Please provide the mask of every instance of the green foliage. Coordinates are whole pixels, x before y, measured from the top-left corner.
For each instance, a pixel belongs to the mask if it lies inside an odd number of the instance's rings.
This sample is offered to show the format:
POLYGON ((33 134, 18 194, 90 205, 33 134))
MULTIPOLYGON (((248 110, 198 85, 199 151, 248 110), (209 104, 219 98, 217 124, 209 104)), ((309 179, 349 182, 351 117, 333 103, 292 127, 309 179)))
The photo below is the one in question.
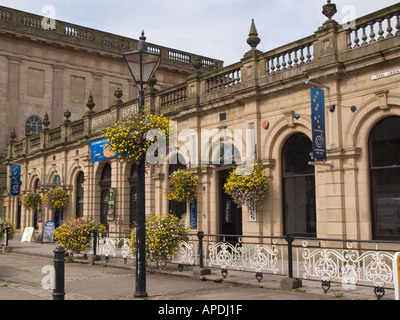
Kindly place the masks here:
POLYGON ((23 203, 24 207, 34 209, 38 208, 41 202, 41 198, 39 194, 31 192, 27 192, 22 198, 22 205, 23 203))
POLYGON ((264 198, 267 194, 269 189, 269 185, 268 176, 260 165, 256 165, 252 167, 237 168, 230 172, 230 174, 224 186, 225 192, 232 197, 235 203, 240 207, 246 205, 250 202, 256 202, 264 198))
POLYGON ((187 171, 179 169, 171 174, 168 183, 167 187, 164 193, 167 199, 180 202, 189 202, 196 199, 196 187, 198 184, 198 178, 187 171))
MULTIPOLYGON (((177 253, 180 242, 187 240, 185 222, 172 215, 159 215, 151 214, 146 217, 146 263, 148 266, 152 262, 157 262, 157 268, 165 267, 167 263, 173 255, 177 253)), ((134 252, 136 251, 136 228, 131 232, 130 239, 130 245, 134 252)))
POLYGON ((60 226, 56 228, 54 233, 55 241, 65 249, 70 251, 74 253, 78 253, 90 247, 93 231, 105 232, 106 230, 105 226, 91 221, 87 218, 79 218, 65 222, 60 226))
POLYGON ((11 239, 13 238, 15 229, 14 224, 9 220, 5 220, 4 218, 0 218, 0 239, 2 239, 4 237, 5 233, 5 229, 8 228, 8 238, 11 239))

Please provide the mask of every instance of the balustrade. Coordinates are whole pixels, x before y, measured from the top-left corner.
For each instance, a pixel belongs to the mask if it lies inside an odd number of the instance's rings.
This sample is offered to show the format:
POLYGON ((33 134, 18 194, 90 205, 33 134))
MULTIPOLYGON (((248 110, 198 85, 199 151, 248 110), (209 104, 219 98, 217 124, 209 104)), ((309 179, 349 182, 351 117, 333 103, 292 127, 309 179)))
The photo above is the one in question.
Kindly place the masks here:
POLYGON ((358 23, 355 29, 350 29, 347 31, 349 35, 348 38, 348 48, 351 49, 360 47, 375 42, 384 40, 391 37, 400 35, 400 12, 395 12, 391 13, 388 13, 388 15, 383 17, 378 15, 378 16, 368 20, 364 19, 358 23))
POLYGON ((234 87, 238 85, 242 82, 241 71, 241 67, 236 67, 227 71, 223 71, 216 75, 211 76, 205 80, 206 89, 206 93, 211 93, 225 89, 234 87))
POLYGON ((312 62, 314 58, 313 51, 313 43, 308 43, 303 45, 288 49, 280 53, 272 54, 267 56, 266 61, 267 66, 266 68, 269 74, 275 73, 281 71, 293 68, 312 62))
POLYGON ((161 95, 160 98, 160 104, 161 108, 163 108, 172 105, 185 102, 187 98, 187 87, 185 86, 166 93, 161 95))

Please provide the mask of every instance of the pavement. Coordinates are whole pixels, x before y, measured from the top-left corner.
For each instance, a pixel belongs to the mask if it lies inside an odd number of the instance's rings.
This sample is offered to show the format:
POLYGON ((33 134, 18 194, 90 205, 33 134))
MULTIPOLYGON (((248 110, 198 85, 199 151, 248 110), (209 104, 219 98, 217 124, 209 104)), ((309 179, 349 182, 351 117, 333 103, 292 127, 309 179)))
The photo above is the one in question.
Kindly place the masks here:
MULTIPOLYGON (((377 300, 373 288, 359 285, 349 288, 345 288, 339 283, 333 283, 329 291, 324 294, 320 281, 302 280, 302 287, 292 290, 282 289, 281 281, 287 277, 276 275, 265 275, 260 283, 252 272, 230 270, 225 280, 218 268, 211 269, 211 275, 198 275, 198 268, 185 266, 183 270, 179 271, 177 265, 168 264, 165 270, 159 271, 153 266, 147 267, 146 286, 148 297, 144 298, 134 298, 135 282, 135 271, 131 260, 124 264, 124 260, 111 257, 108 263, 102 257, 100 261, 91 264, 81 256, 77 256, 72 263, 65 263, 65 300, 137 300, 146 300, 157 301, 162 308, 168 300, 168 304, 186 301, 203 301, 202 308, 209 303, 235 303, 247 301, 306 301, 324 301, 333 300, 337 301, 352 300, 377 300)), ((0 254, 0 300, 53 300, 53 290, 49 288, 56 244, 44 244, 33 242, 26 242, 22 243, 16 240, 10 240, 7 254, 0 254)), ((394 300, 394 290, 386 289, 385 295, 381 300, 394 300)), ((175 312, 181 309, 157 309, 159 314, 163 312, 175 312)), ((234 316, 234 306, 228 310, 234 316)))

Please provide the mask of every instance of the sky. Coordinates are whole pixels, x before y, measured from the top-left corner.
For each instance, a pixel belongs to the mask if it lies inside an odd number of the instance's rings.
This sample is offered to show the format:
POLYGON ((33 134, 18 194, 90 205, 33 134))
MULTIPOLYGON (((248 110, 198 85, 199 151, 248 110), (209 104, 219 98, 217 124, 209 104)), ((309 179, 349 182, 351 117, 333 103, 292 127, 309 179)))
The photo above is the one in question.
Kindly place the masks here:
MULTIPOLYGON (((238 62, 250 48, 246 42, 253 18, 261 41, 257 48, 264 52, 311 35, 328 19, 322 13, 322 7, 327 0, 189 0, 147 0, 143 1, 131 0, 98 0, 94 1, 70 0, 0 0, 0 5, 107 32, 131 38, 138 39, 143 28, 147 38, 147 42, 212 58, 223 60, 225 66, 238 62)), ((337 6, 337 13, 333 18, 340 23, 344 23, 397 3, 397 0, 332 0, 337 6)))

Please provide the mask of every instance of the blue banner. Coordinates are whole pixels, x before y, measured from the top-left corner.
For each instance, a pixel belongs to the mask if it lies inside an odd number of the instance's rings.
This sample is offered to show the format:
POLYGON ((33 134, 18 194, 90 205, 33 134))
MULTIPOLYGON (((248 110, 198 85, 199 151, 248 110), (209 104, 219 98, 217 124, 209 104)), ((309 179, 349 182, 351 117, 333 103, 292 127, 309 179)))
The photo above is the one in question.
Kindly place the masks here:
POLYGON ((105 160, 119 156, 118 155, 118 153, 114 152, 108 144, 109 140, 106 138, 96 141, 90 143, 91 157, 93 163, 105 160))
POLYGON ((10 191, 11 196, 18 196, 20 195, 21 177, 21 166, 19 165, 12 165, 11 170, 11 184, 10 188, 11 192, 10 191))
POLYGON ((325 102, 324 91, 318 88, 311 87, 311 110, 312 108, 311 117, 312 122, 313 156, 313 161, 326 161, 326 145, 325 122, 325 102))
POLYGON ((196 199, 192 201, 190 203, 190 229, 197 229, 197 199, 196 199))

